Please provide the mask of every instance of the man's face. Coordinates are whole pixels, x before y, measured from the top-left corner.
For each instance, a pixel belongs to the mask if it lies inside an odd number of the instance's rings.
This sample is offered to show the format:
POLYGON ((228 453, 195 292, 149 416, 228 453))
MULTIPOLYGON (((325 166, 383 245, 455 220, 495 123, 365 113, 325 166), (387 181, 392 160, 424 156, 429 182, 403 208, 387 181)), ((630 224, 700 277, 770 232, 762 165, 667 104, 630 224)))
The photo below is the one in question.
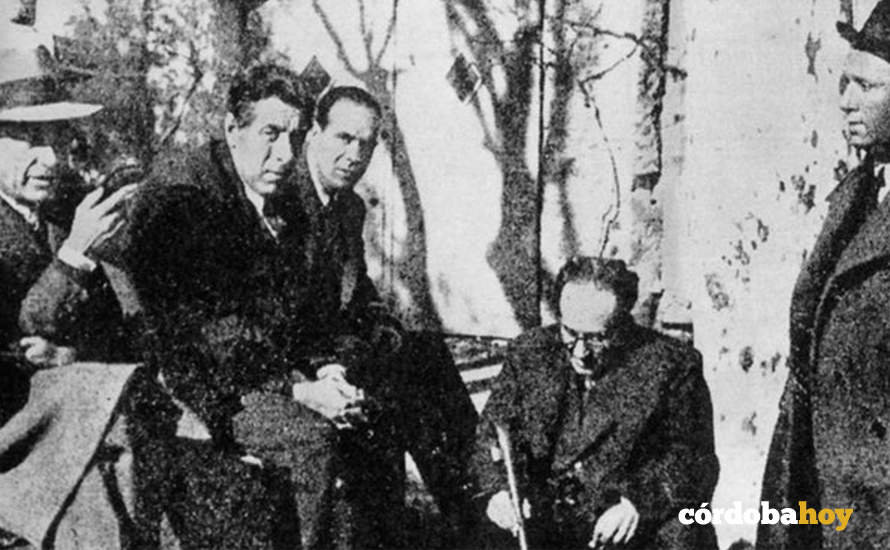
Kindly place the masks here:
POLYGON ((302 113, 297 108, 282 101, 275 96, 261 100, 253 104, 251 112, 247 113, 248 123, 241 126, 230 112, 226 117, 226 138, 238 174, 242 181, 261 196, 271 196, 280 192, 280 186, 292 168, 294 157, 291 141, 292 134, 297 131, 302 113))
POLYGON ((41 122, 39 123, 0 123, 0 190, 17 202, 36 207, 53 199, 59 188, 61 172, 64 165, 61 159, 66 158, 68 146, 76 137, 72 127, 66 122, 41 122))
POLYGON ((857 147, 869 147, 875 145, 882 145, 890 143, 890 64, 877 56, 858 50, 851 50, 846 59, 840 82, 840 106, 845 118, 845 135, 850 144, 857 147))
POLYGON ((317 123, 308 137, 308 146, 311 151, 310 157, 321 180, 321 184, 330 194, 342 189, 351 189, 364 174, 371 160, 377 143, 380 122, 373 109, 348 99, 340 99, 329 110, 327 127, 321 128, 317 123))
POLYGON ((577 356, 585 355, 589 351, 598 351, 608 344, 605 339, 607 328, 611 319, 616 312, 617 301, 614 293, 607 289, 600 289, 593 282, 580 281, 567 283, 562 291, 560 299, 560 320, 562 328, 564 342, 571 347, 570 351, 577 356), (586 349, 577 348, 583 345, 586 349))

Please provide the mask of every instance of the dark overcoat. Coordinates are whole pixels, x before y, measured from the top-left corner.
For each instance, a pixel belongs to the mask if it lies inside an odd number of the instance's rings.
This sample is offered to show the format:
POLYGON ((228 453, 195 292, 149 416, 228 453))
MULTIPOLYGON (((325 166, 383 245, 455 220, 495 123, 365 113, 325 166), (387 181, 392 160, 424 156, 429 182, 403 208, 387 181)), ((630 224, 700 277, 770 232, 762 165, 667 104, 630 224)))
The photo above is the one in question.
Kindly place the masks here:
POLYGON ((299 295, 307 282, 301 277, 302 255, 297 223, 288 223, 276 242, 247 198, 225 142, 213 141, 197 150, 172 152, 155 161, 152 174, 135 199, 131 216, 130 244, 127 252, 128 264, 152 329, 145 344, 148 362, 158 366, 170 391, 201 418, 219 444, 231 441, 231 418, 242 408, 241 397, 280 377, 286 377, 298 353, 286 353, 284 347, 298 340, 298 329, 288 322, 303 320, 299 295))
POLYGON ((838 533, 833 527, 775 526, 760 525, 756 547, 761 549, 882 548, 890 538, 890 442, 887 431, 890 426, 890 203, 875 204, 879 183, 868 162, 848 174, 828 197, 829 210, 821 232, 797 280, 791 302, 789 372, 764 476, 762 500, 768 500, 774 508, 789 506, 796 509, 799 501, 806 501, 810 507, 855 508, 847 530, 838 533))
POLYGON ((719 473, 715 454, 711 400, 703 377, 701 355, 690 346, 634 324, 629 318, 614 339, 603 376, 586 393, 578 384, 557 325, 534 329, 519 336, 510 346, 505 363, 482 415, 474 463, 482 508, 493 493, 507 489, 503 456, 492 427, 497 424, 508 428, 521 495, 531 501, 531 518, 527 523, 532 548, 587 548, 597 517, 623 496, 631 501, 640 513, 640 522, 629 548, 664 549, 716 549, 713 528, 682 525, 678 520, 679 510, 709 502, 719 473))
POLYGON ((328 440, 336 435, 333 424, 291 398, 291 384, 306 377, 307 363, 301 326, 312 324, 303 296, 306 292, 300 222, 293 217, 300 209, 287 206, 289 198, 283 195, 276 203, 285 223, 276 239, 248 199, 226 143, 215 140, 195 150, 172 151, 158 158, 132 206, 129 246, 125 255, 146 314, 148 328, 144 344, 146 363, 159 371, 170 393, 200 420, 210 439, 198 441, 203 430, 181 434, 174 460, 183 466, 170 482, 178 492, 173 507, 173 528, 188 547, 265 548, 294 543, 295 531, 303 530, 303 548, 318 548, 327 529, 315 503, 329 500, 336 473, 330 466, 335 457, 328 440), (239 458, 249 454, 263 462, 265 469, 247 468, 239 458), (290 502, 283 509, 274 504, 280 497, 290 502), (293 506, 298 499, 299 524, 293 506))
POLYGON ((300 159, 295 175, 295 191, 299 197, 300 216, 304 224, 302 229, 305 259, 316 291, 312 298, 319 306, 319 312, 330 317, 326 325, 341 333, 371 332, 375 324, 388 323, 396 330, 400 330, 397 320, 385 318, 385 311, 379 295, 367 272, 363 233, 366 210, 364 202, 352 189, 341 189, 328 204, 324 205, 319 197, 311 178, 304 155, 300 159))

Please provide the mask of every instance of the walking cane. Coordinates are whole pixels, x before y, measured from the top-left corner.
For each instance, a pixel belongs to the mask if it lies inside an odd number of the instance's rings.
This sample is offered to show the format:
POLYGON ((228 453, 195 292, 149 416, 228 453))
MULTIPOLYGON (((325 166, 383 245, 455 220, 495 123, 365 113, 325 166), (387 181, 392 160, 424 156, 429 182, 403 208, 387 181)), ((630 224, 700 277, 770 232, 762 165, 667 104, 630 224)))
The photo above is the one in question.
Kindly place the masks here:
POLYGON ((509 492, 516 516, 517 520, 518 538, 520 550, 528 550, 528 545, 524 525, 522 510, 522 506, 512 458, 511 444, 509 433, 505 427, 496 424, 495 427, 499 446, 503 455, 506 467, 509 492))

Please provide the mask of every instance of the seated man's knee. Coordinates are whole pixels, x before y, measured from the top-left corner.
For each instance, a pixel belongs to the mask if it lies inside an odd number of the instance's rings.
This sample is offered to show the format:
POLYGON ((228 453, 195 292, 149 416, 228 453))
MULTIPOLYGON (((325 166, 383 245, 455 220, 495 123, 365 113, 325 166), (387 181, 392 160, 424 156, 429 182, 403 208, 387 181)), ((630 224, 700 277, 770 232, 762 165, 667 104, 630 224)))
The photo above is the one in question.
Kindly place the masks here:
POLYGON ((253 394, 245 400, 244 409, 233 418, 233 426, 235 439, 244 449, 246 453, 260 459, 263 463, 270 462, 280 467, 290 468, 295 464, 312 463, 322 465, 335 455, 339 439, 337 429, 333 423, 321 415, 283 395, 271 394, 253 394))

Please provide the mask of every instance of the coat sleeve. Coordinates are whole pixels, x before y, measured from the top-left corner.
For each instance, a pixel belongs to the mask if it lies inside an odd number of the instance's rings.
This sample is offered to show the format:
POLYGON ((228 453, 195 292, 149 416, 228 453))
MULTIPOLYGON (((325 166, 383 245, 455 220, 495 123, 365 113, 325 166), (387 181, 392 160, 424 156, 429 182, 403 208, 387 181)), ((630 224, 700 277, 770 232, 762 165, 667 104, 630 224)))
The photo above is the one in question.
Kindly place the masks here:
POLYGON ((93 290, 99 283, 99 273, 82 271, 66 264, 56 256, 49 264, 35 283, 28 291, 20 306, 19 321, 23 334, 34 334, 43 336, 60 344, 67 343, 65 335, 70 333, 77 320, 77 312, 85 304, 95 298, 93 290))
POLYGON ((18 337, 20 333, 17 320, 21 295, 17 296, 16 289, 19 285, 13 268, 6 258, 0 257, 0 341, 4 346, 13 343, 18 337))
POLYGON ((128 335, 129 323, 125 322, 115 293, 100 266, 91 272, 79 270, 54 257, 27 292, 18 307, 18 323, 22 335, 39 335, 58 345, 74 346, 79 360, 124 361, 133 359, 128 335))
POLYGON ((714 449, 713 415, 710 394, 703 376, 701 355, 697 351, 690 349, 682 352, 676 351, 681 366, 670 381, 663 394, 664 402, 660 412, 660 421, 651 432, 655 437, 646 440, 636 450, 639 454, 626 474, 617 484, 618 491, 634 503, 640 515, 641 530, 658 531, 661 527, 675 525, 678 512, 685 507, 696 507, 710 501, 718 477, 719 465, 714 449))

